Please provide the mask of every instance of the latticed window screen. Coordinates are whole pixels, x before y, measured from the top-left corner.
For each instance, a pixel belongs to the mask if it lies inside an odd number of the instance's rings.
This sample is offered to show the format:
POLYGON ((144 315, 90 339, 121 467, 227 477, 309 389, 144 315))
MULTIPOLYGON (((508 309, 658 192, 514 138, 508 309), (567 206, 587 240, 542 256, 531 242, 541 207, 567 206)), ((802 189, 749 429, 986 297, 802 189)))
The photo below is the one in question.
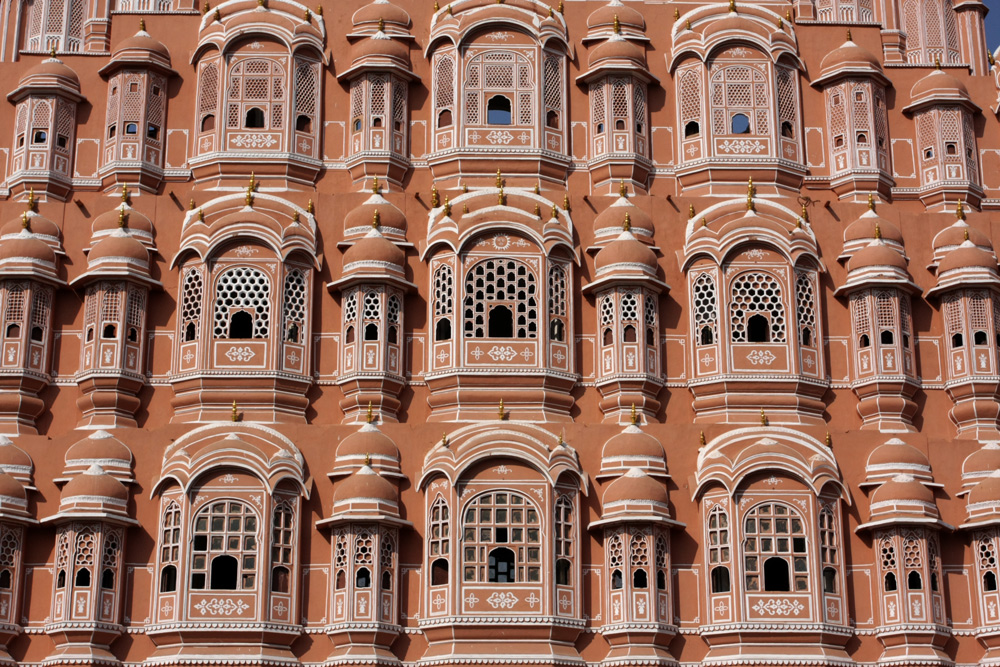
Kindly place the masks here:
POLYGON ((523 54, 504 51, 490 51, 474 56, 467 65, 464 85, 466 102, 465 121, 471 125, 486 124, 488 120, 485 114, 489 100, 496 95, 503 95, 510 103, 512 125, 532 125, 535 89, 533 66, 523 54))
POLYGON ((777 503, 767 503, 753 508, 744 517, 744 566, 746 590, 752 592, 767 590, 788 590, 802 592, 809 591, 809 571, 804 521, 792 507, 777 503), (785 562, 785 575, 782 583, 780 574, 772 580, 772 573, 767 562, 772 558, 777 558, 785 562))
POLYGON ((15 567, 19 559, 22 547, 22 540, 21 538, 22 530, 19 526, 3 525, 0 529, 0 567, 15 567))
POLYGON ((307 294, 305 273, 298 268, 289 270, 286 274, 283 293, 284 327, 285 340, 292 342, 299 342, 304 334, 304 328, 306 320, 307 306, 307 294))
POLYGON ((538 299, 535 275, 525 263, 511 259, 490 259, 476 264, 467 274, 465 282, 464 313, 464 331, 467 338, 483 338, 487 336, 489 311, 494 307, 502 306, 511 310, 514 320, 514 337, 521 339, 537 339, 537 321, 538 299))
POLYGON ((563 86, 562 82, 563 60, 563 56, 553 55, 546 55, 543 66, 544 86, 543 96, 546 114, 550 111, 561 113, 563 106, 563 86))
POLYGON ((450 519, 448 506, 444 498, 439 498, 431 505, 428 537, 428 554, 433 558, 450 556, 450 519))
POLYGON ((758 272, 749 272, 738 275, 731 285, 730 318, 731 334, 733 342, 748 342, 747 325, 750 317, 757 314, 763 314, 767 318, 770 331, 770 342, 786 342, 785 312, 781 287, 776 278, 768 273, 758 272))
POLYGON ((52 298, 52 288, 39 286, 34 289, 32 301, 31 322, 32 331, 31 335, 34 340, 41 341, 47 332, 51 308, 52 298))
POLYGON ((708 519, 708 552, 710 565, 728 565, 731 559, 730 544, 729 523, 728 515, 721 507, 716 506, 710 511, 708 519))
POLYGON ((196 269, 190 269, 185 272, 182 290, 181 305, 181 323, 182 329, 187 328, 188 324, 193 324, 196 334, 200 324, 202 308, 203 288, 204 284, 201 271, 196 269))
POLYGON ((454 90, 455 84, 454 80, 455 64, 451 56, 440 56, 437 60, 435 71, 435 107, 438 112, 447 109, 451 109, 454 103, 454 90))
POLYGON ((8 327, 13 324, 20 327, 24 321, 25 313, 25 295, 26 285, 23 283, 7 281, 5 284, 6 290, 6 297, 4 307, 4 335, 9 335, 8 327))
POLYGON ((797 75, 795 70, 779 66, 776 70, 776 81, 778 105, 778 119, 784 136, 789 126, 793 137, 797 136, 798 114, 798 100, 797 75))
POLYGON ((292 562, 294 537, 294 513, 291 507, 286 503, 280 503, 274 510, 272 518, 272 526, 271 561, 272 565, 279 565, 290 566, 292 562))
MULTIPOLYGON (((993 590, 996 590, 997 584, 997 574, 998 562, 996 542, 994 535, 989 532, 984 531, 976 533, 975 544, 975 556, 977 560, 980 575, 984 577, 984 581, 990 578, 985 573, 992 573, 992 582, 993 590)), ((997 531, 994 527, 993 531, 997 531)))
POLYGON ((253 338, 267 338, 269 330, 270 308, 270 281, 262 271, 248 267, 236 267, 223 272, 218 279, 216 286, 213 333, 215 338, 228 338, 230 318, 237 311, 249 312, 253 318, 253 338))
POLYGON ((989 339, 989 329, 991 318, 991 301, 986 292, 976 290, 967 293, 967 302, 969 317, 969 324, 975 344, 986 344, 989 339))
POLYGON ((897 559, 895 546, 892 538, 885 538, 879 541, 879 552, 880 562, 883 572, 891 572, 895 571, 897 564, 897 559))
POLYGON ((898 316, 895 304, 895 292, 880 291, 875 294, 875 316, 876 326, 879 331, 887 330, 894 331, 898 325, 898 316))
POLYGON ((957 333, 964 333, 965 326, 964 325, 962 307, 962 298, 960 293, 948 293, 943 300, 943 308, 946 331, 950 335, 957 333))
POLYGON ((25 3, 26 24, 25 51, 47 52, 53 48, 63 52, 79 52, 83 50, 83 30, 86 8, 85 0, 30 0, 25 3))
POLYGON ((358 529, 354 539, 354 563, 357 565, 364 565, 369 566, 374 564, 374 536, 373 527, 367 525, 358 529))
POLYGON ((76 533, 74 552, 74 575, 82 569, 87 569, 93 576, 95 567, 97 560, 95 535, 91 527, 87 527, 76 533))
POLYGON ((962 113, 962 134, 964 142, 964 153, 966 168, 966 178, 970 181, 977 184, 979 183, 979 175, 978 162, 976 152, 976 139, 971 116, 967 113, 962 113))
POLYGON ((702 84, 701 75, 698 70, 687 70, 680 74, 678 87, 680 107, 680 118, 682 126, 686 126, 690 122, 694 121, 700 124, 702 120, 702 95, 701 90, 702 84))
POLYGON ((705 327, 709 327, 711 332, 711 341, 705 336, 706 342, 713 342, 717 336, 717 327, 718 307, 715 280, 709 273, 702 273, 695 281, 693 288, 693 309, 695 321, 696 336, 698 340, 702 340, 702 331, 705 327))
POLYGON ((602 299, 600 303, 600 321, 602 326, 610 325, 614 320, 615 306, 613 297, 608 296, 602 299))
POLYGON ((450 266, 444 265, 437 269, 434 275, 434 314, 437 316, 444 316, 451 315, 453 311, 454 287, 453 273, 450 266))
POLYGON ((286 78, 284 65, 276 60, 261 58, 250 58, 237 61, 231 66, 227 96, 227 128, 238 129, 244 127, 247 111, 252 108, 260 109, 264 118, 264 127, 255 129, 283 129, 285 120, 286 78))
POLYGON ((602 132, 607 128, 598 126, 603 125, 606 121, 605 95, 603 82, 591 83, 590 90, 590 95, 592 119, 595 134, 602 132))
POLYGON ((839 543, 835 516, 833 511, 829 506, 821 510, 819 517, 821 561, 822 565, 836 566, 839 562, 839 543))
POLYGON ((118 0, 116 9, 120 12, 167 12, 171 10, 172 6, 171 0, 118 0))
POLYGON ((807 335, 811 345, 818 344, 815 339, 816 331, 816 307, 815 290, 812 272, 798 272, 796 279, 796 312, 798 328, 800 336, 800 343, 804 344, 807 335))
POLYGON ((648 531, 642 527, 636 527, 631 537, 629 547, 629 561, 631 566, 636 567, 645 567, 649 565, 650 559, 648 537, 648 531))
POLYGON ((820 21, 827 22, 858 22, 869 23, 874 21, 874 14, 871 0, 820 0, 817 4, 817 16, 820 21))
POLYGON ((623 294, 620 301, 621 319, 623 323, 636 324, 639 320, 639 301, 637 292, 630 291, 623 294))
POLYGON ((933 64, 937 58, 941 63, 959 63, 961 59, 955 13, 950 0, 905 0, 902 5, 902 18, 903 30, 906 36, 906 60, 912 64, 933 64))
POLYGON ((256 583, 258 549, 258 518, 248 504, 234 501, 219 501, 207 505, 195 515, 190 575, 191 588, 195 590, 254 590, 256 583), (213 571, 212 563, 218 557, 229 557, 235 560, 235 569, 230 580, 220 573, 213 571))
POLYGON ((555 557, 560 558, 571 558, 575 556, 574 543, 573 520, 573 503, 565 494, 559 498, 555 506, 555 557))
POLYGON ((551 316, 558 317, 565 317, 567 313, 567 286, 566 271, 562 266, 556 265, 552 265, 549 271, 549 311, 551 316))
POLYGON ((160 539, 160 556, 161 564, 175 564, 179 561, 181 536, 181 511, 179 505, 171 500, 164 510, 162 516, 162 523, 160 539))
POLYGON ((768 135, 770 131, 771 97, 767 80, 763 73, 756 68, 746 65, 728 65, 717 69, 711 76, 710 101, 712 112, 713 132, 718 135, 732 134, 732 119, 735 114, 744 114, 749 122, 749 133, 756 135, 768 135))
POLYGON ((513 492, 482 493, 466 506, 463 523, 463 580, 467 582, 487 582, 498 578, 490 576, 489 570, 498 564, 491 562, 491 552, 498 548, 508 549, 514 553, 513 569, 509 581, 536 583, 541 581, 541 560, 542 546, 539 511, 526 496, 513 492))
POLYGON ((864 334, 870 334, 871 325, 868 293, 853 294, 850 299, 850 304, 855 335, 860 336, 864 334))
POLYGON ((320 82, 319 77, 319 64, 296 58, 295 63, 295 98, 294 105, 296 114, 308 116, 311 121, 315 121, 317 116, 317 105, 320 82))
POLYGON ((908 571, 914 569, 920 569, 923 565, 923 551, 921 541, 916 533, 910 533, 904 534, 903 545, 903 567, 908 571))

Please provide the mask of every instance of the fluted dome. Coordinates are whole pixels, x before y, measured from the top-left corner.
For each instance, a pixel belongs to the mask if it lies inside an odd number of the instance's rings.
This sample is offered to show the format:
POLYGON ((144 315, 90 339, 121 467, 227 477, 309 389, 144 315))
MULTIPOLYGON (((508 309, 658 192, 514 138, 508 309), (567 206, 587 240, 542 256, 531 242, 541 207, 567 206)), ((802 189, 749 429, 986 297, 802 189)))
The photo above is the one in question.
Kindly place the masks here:
POLYGON ((988 236, 982 232, 972 227, 963 219, 958 219, 951 225, 942 230, 934 237, 932 245, 936 254, 948 249, 960 246, 967 240, 980 248, 992 250, 992 244, 988 236))
POLYGON ((33 463, 30 456, 23 450, 15 445, 11 439, 4 435, 0 435, 0 470, 7 472, 14 470, 19 471, 29 471, 33 468, 33 463))
POLYGON ((104 233, 111 233, 119 229, 122 218, 131 234, 141 239, 148 237, 151 241, 153 234, 153 224, 149 217, 125 203, 118 206, 97 216, 92 225, 92 232, 95 236, 104 233))
POLYGON ((351 474, 362 466, 369 466, 379 474, 391 477, 402 477, 400 466, 400 452, 394 441, 380 430, 375 423, 364 423, 358 431, 347 436, 341 441, 336 450, 335 466, 329 476, 336 477, 351 474))
POLYGON ((881 239, 877 239, 854 254, 849 261, 848 266, 849 271, 880 267, 891 267, 905 271, 907 267, 905 258, 900 252, 884 243, 881 239))
POLYGON ((105 498, 124 502, 128 500, 128 490, 119 480, 108 474, 99 464, 93 464, 84 472, 72 478, 62 489, 61 498, 64 503, 72 498, 105 498))
POLYGON ((643 15, 637 10, 624 4, 618 0, 613 0, 609 4, 599 7, 588 16, 587 23, 589 31, 604 27, 613 27, 616 17, 621 27, 633 28, 642 32, 647 28, 643 15))
POLYGON ((95 464, 100 465, 105 472, 124 483, 130 483, 134 481, 132 473, 133 457, 131 450, 122 442, 104 430, 98 430, 70 446, 65 455, 64 478, 69 478, 82 473, 95 464))
POLYGON ((373 193, 364 203, 348 212, 344 220, 345 235, 354 235, 359 231, 364 234, 372 227, 377 212, 380 226, 379 231, 385 236, 394 236, 405 235, 407 228, 407 221, 402 211, 378 193, 373 193))
POLYGON ((969 92, 967 88, 960 80, 940 69, 936 69, 916 82, 910 91, 910 103, 907 108, 917 105, 922 102, 935 101, 942 101, 961 102, 970 100, 969 92))
POLYGON ((0 241, 0 267, 5 262, 26 260, 54 264, 56 260, 55 254, 50 246, 26 229, 22 229, 20 233, 0 241))
POLYGON ((644 503, 654 503, 668 506, 669 500, 665 484, 651 477, 639 468, 631 468, 621 477, 612 482, 605 491, 603 498, 604 507, 617 503, 637 502, 644 503))
POLYGON ((981 448, 968 456, 963 463, 962 470, 963 477, 970 476, 980 476, 1000 469, 1000 443, 991 442, 986 444, 981 448))
POLYGON ((130 234, 126 229, 122 228, 116 232, 102 239, 95 244, 88 255, 88 262, 92 265, 102 260, 111 259, 129 261, 148 269, 149 254, 147 248, 130 234))
POLYGON ((880 503, 908 503, 913 502, 934 504, 934 495, 930 488, 918 481, 911 475, 902 474, 894 477, 876 489, 871 495, 871 504, 873 508, 880 503))
POLYGON ((0 496, 15 499, 19 501, 25 501, 27 498, 26 491, 23 485, 12 476, 0 470, 0 496))
POLYGON ((345 269, 354 264, 388 265, 401 271, 405 261, 405 255, 404 251, 387 239, 376 228, 372 228, 365 237, 359 240, 344 253, 344 265, 345 269))
POLYGON ((360 500, 373 500, 393 504, 398 502, 397 490, 393 484, 377 474, 370 466, 364 465, 358 471, 338 484, 335 489, 333 499, 335 507, 340 503, 347 503, 360 500))
POLYGON ((882 67, 877 57, 850 39, 829 53, 822 59, 820 66, 820 80, 838 73, 848 73, 883 72, 882 67))
POLYGON ((626 266, 640 267, 650 272, 655 273, 657 269, 657 259, 655 253, 646 245, 642 243, 629 231, 623 231, 617 239, 600 250, 595 257, 595 265, 598 272, 602 272, 616 266, 626 266))
POLYGON ((588 62, 591 68, 609 60, 631 62, 645 70, 646 64, 645 52, 642 47, 618 35, 616 35, 594 48, 590 55, 588 62))
POLYGON ((653 436, 643 432, 637 424, 630 424, 621 432, 611 437, 605 444, 602 451, 601 467, 598 478, 621 474, 631 468, 643 469, 647 474, 659 477, 668 477, 665 452, 660 442, 653 436))
POLYGON ((26 211, 20 216, 4 224, 0 229, 0 239, 19 235, 24 228, 25 217, 27 219, 28 229, 31 233, 45 241, 56 250, 60 247, 61 231, 56 223, 34 211, 26 211))
POLYGON ((895 438, 875 448, 868 457, 866 469, 872 470, 880 466, 907 467, 916 467, 930 471, 930 462, 923 452, 899 439, 895 438))
POLYGON ((148 52, 166 59, 169 64, 170 56, 169 51, 165 45, 153 37, 143 29, 142 29, 132 36, 127 38, 118 44, 115 48, 112 55, 113 60, 129 55, 133 52, 148 52))
POLYGON ((972 488, 968 497, 968 505, 987 504, 995 504, 1000 503, 1000 469, 995 469, 989 476, 972 488))
POLYGON ((388 36, 381 30, 371 36, 356 43, 351 50, 353 60, 356 64, 360 60, 371 57, 380 57, 393 59, 408 64, 410 63, 408 47, 401 42, 388 36))
POLYGON ((903 244, 903 239, 900 229, 893 223, 878 216, 873 210, 870 210, 846 227, 844 234, 845 245, 853 241, 869 242, 876 236, 876 225, 883 240, 889 243, 903 244))
POLYGON ((367 25, 377 25, 381 20, 386 24, 395 25, 405 29, 410 26, 411 18, 405 10, 385 0, 377 0, 362 7, 353 13, 352 21, 355 28, 367 25))
POLYGON ((644 210, 637 206, 624 196, 619 196, 611 205, 596 216, 594 222, 595 232, 599 235, 610 231, 617 236, 621 231, 627 213, 631 230, 635 236, 651 237, 654 229, 651 218, 644 210))
POLYGON ((79 76, 58 58, 53 57, 44 60, 37 65, 29 69, 21 78, 18 84, 18 88, 7 97, 11 98, 17 96, 17 93, 29 88, 59 88, 64 89, 79 96, 81 90, 79 76))
POLYGON ((939 274, 943 274, 949 271, 973 268, 981 268, 996 272, 997 268, 997 261, 993 254, 978 247, 970 241, 964 241, 959 247, 947 253, 939 265, 938 270, 939 274))

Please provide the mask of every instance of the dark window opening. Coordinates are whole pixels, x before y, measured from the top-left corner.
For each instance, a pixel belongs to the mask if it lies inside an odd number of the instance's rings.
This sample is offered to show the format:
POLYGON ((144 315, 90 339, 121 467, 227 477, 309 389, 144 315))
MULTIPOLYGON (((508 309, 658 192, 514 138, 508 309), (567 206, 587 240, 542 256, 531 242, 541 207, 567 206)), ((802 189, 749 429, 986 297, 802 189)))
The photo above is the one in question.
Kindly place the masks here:
POLYGON ((288 326, 286 333, 286 341, 295 343, 299 342, 299 328, 297 324, 293 323, 288 326))
POLYGON ((369 569, 365 567, 360 567, 356 573, 356 582, 355 584, 356 588, 369 588, 371 585, 371 573, 369 569))
POLYGON ((571 563, 566 559, 558 559, 556 563, 556 584, 559 585, 566 586, 570 585, 570 575, 571 563))
POLYGON ((730 576, 730 572, 728 568, 723 566, 717 566, 711 570, 711 589, 713 593, 725 593, 730 592, 731 588, 730 576))
POLYGON ((910 345, 910 338, 908 334, 903 334, 902 339, 903 346, 904 348, 909 349, 910 345))
POLYGON ((509 543, 509 533, 507 527, 496 527, 494 534, 494 541, 498 543, 509 543))
POLYGON ((700 124, 696 121, 690 121, 685 124, 684 131, 684 138, 691 138, 696 137, 700 135, 700 124))
POLYGON ((637 341, 637 334, 636 329, 633 325, 628 325, 624 328, 623 335, 623 341, 627 343, 633 343, 637 341))
POLYGON ((81 568, 76 572, 74 584, 78 587, 88 587, 91 583, 91 573, 89 569, 85 568, 81 568))
POLYGON ((201 132, 215 131, 215 114, 209 114, 204 116, 201 122, 201 132))
POLYGON ((974 345, 986 345, 988 340, 987 332, 979 330, 974 332, 974 345))
POLYGON ((337 573, 336 580, 335 584, 336 590, 343 590, 346 585, 346 576, 345 571, 341 569, 337 573))
POLYGON ((837 593, 837 573, 835 569, 831 567, 828 567, 823 569, 823 587, 825 593, 837 593))
POLYGON ((205 573, 193 573, 191 580, 191 585, 192 589, 201 590, 205 589, 206 585, 206 577, 205 573))
POLYGON ((401 132, 403 128, 403 126, 402 122, 397 120, 398 121, 394 121, 393 127, 395 132, 401 132))
POLYGON ((247 110, 245 117, 244 127, 248 129, 261 129, 265 128, 265 116, 263 110, 257 107, 253 107, 247 110))
POLYGON ((993 572, 986 572, 983 576, 983 588, 984 592, 993 592, 998 590, 998 583, 996 574, 993 572))
POLYGON ((646 333, 646 344, 649 346, 655 345, 655 341, 656 337, 655 332, 653 328, 647 328, 646 333))
POLYGON ((193 542, 193 548, 195 552, 207 551, 208 546, 208 542, 207 535, 202 534, 200 535, 195 535, 193 542))
POLYGON ((511 310, 505 306, 495 306, 490 310, 488 320, 488 337, 495 338, 513 338, 513 314, 511 310))
POLYGON ((374 323, 369 323, 365 325, 364 332, 364 341, 377 341, 379 338, 378 325, 374 323))
POLYGON ((451 328, 451 319, 443 318, 436 323, 435 334, 437 340, 442 341, 450 340, 452 335, 451 328))
POLYGON ((102 574, 101 587, 103 589, 110 590, 114 588, 114 580, 115 578, 114 571, 109 568, 104 570, 102 574))
POLYGON ((110 323, 105 325, 102 331, 102 338, 107 339, 114 339, 117 334, 116 325, 110 323))
POLYGON ((116 135, 117 125, 113 124, 108 127, 108 139, 113 139, 116 135))
POLYGON ((136 327, 131 327, 128 329, 127 340, 130 342, 137 342, 138 338, 138 331, 136 327))
POLYGON ((33 143, 38 144, 45 143, 47 140, 47 131, 40 129, 33 130, 32 141, 33 143))
POLYGON ((549 110, 546 115, 546 127, 554 129, 559 129, 559 115, 557 111, 553 110, 549 110))
POLYGON ((57 147, 63 149, 67 148, 68 144, 68 136, 60 134, 61 135, 57 135, 57 147))
POLYGON ((731 120, 731 134, 750 134, 750 122, 748 116, 744 114, 735 114, 731 120))
POLYGON ((191 341, 195 340, 196 334, 196 330, 195 326, 193 322, 189 322, 185 328, 185 342, 191 341))
POLYGON ((637 121, 635 125, 635 132, 639 134, 643 134, 643 125, 642 123, 637 121))
POLYGON ((436 586, 439 585, 444 585, 448 583, 449 562, 443 558, 438 558, 431 564, 431 584, 436 586))
POLYGON ((714 340, 714 335, 711 327, 707 325, 701 328, 700 335, 700 344, 704 345, 708 345, 713 344, 714 340))
POLYGON ((866 334, 862 334, 859 339, 859 348, 866 348, 870 347, 870 337, 866 334))
POLYGON ((890 330, 884 330, 880 332, 880 343, 883 345, 890 345, 894 344, 894 333, 890 330))
POLYGON ((277 593, 288 593, 290 590, 290 574, 289 569, 283 566, 275 566, 271 572, 271 591, 277 593))
POLYGON ((22 134, 18 136, 17 142, 17 146, 22 148, 25 142, 25 136, 26 135, 22 134))
POLYGON ((866 133, 858 133, 856 136, 856 140, 858 144, 863 145, 868 145, 868 139, 866 133))
POLYGON ((603 345, 609 345, 613 343, 613 334, 611 329, 608 328, 604 330, 602 338, 603 345))
POLYGON ((5 569, 0 572, 0 589, 10 589, 12 586, 12 575, 10 569, 5 569))
POLYGON ((793 124, 789 121, 782 121, 780 128, 781 136, 784 138, 794 138, 793 124))
POLYGON ((162 593, 175 592, 177 585, 177 568, 173 565, 167 565, 161 570, 160 585, 160 592, 162 593))
POLYGON ((495 95, 488 100, 487 105, 487 123, 491 125, 510 125, 512 122, 512 107, 510 99, 502 95, 495 95))
POLYGON ((390 571, 387 570, 382 572, 381 579, 381 591, 391 591, 392 587, 392 576, 390 571))
POLYGON ((31 340, 38 342, 42 341, 44 336, 43 330, 40 326, 36 326, 32 328, 30 336, 31 340))
POLYGON ((128 136, 134 136, 138 134, 138 124, 131 122, 125 124, 125 128, 124 133, 128 136))
POLYGON ((488 559, 488 581, 491 583, 513 583, 515 580, 515 558, 513 550, 504 547, 491 550, 488 559))
POLYGON ((398 328, 393 325, 388 328, 387 342, 390 344, 398 344, 398 328))
POLYGON ((66 574, 65 570, 60 570, 57 577, 57 583, 56 585, 57 589, 61 589, 65 588, 66 582, 66 574))
POLYGON ((945 145, 947 155, 957 155, 958 151, 957 144, 953 142, 947 142, 945 145))
POLYGON ((160 95, 160 87, 154 85, 152 88, 152 93, 155 97, 160 95))
POLYGON ((764 590, 777 592, 782 591, 791 591, 790 583, 789 568, 788 562, 782 558, 774 557, 764 560, 764 590))
POLYGON ((218 555, 212 561, 211 566, 209 587, 213 590, 237 590, 238 586, 238 562, 236 558, 228 555, 218 555))
POLYGON ((596 131, 598 135, 604 132, 604 125, 603 123, 599 123, 598 122, 597 127, 596 131))
POLYGON ((381 128, 383 125, 383 121, 381 116, 375 116, 372 120, 372 126, 375 128, 381 128))
POLYGON ((807 328, 803 328, 801 335, 801 344, 805 346, 812 346, 812 333, 811 329, 807 328))
POLYGON ((17 323, 13 323, 8 326, 6 332, 7 337, 20 337, 20 327, 17 323))
POLYGON ((345 335, 345 339, 346 343, 354 343, 355 339, 355 331, 353 326, 347 328, 345 335))
POLYGON ((747 341, 753 343, 767 343, 770 339, 770 328, 768 320, 764 315, 757 314, 750 317, 747 321, 747 341))
POLYGON ((933 571, 930 575, 930 582, 932 592, 937 592, 939 587, 937 574, 933 571))
POLYGON ((661 570, 657 572, 657 590, 662 590, 660 591, 666 590, 666 576, 664 571, 661 570))
POLYGON ((963 337, 962 333, 956 333, 951 336, 951 344, 952 348, 957 348, 963 346, 963 337))
POLYGON ((438 120, 437 124, 438 128, 444 128, 452 126, 452 113, 450 109, 445 109, 440 112, 438 116, 438 120))
POLYGON ((158 126, 153 124, 149 124, 147 128, 147 138, 153 140, 159 140, 159 133, 160 131, 158 126))
POLYGON ((633 572, 633 580, 632 585, 634 589, 644 589, 648 588, 648 575, 646 571, 641 569, 638 569, 633 572))
POLYGON ((922 578, 919 572, 914 570, 908 573, 907 578, 907 588, 910 590, 922 590, 922 578))
POLYGON ((562 321, 554 318, 550 323, 550 339, 553 341, 563 341, 564 335, 564 325, 562 321))
POLYGON ((834 144, 835 148, 839 148, 844 146, 844 139, 843 135, 838 135, 834 137, 834 144))
POLYGON ((228 335, 228 339, 249 339, 253 337, 253 318, 250 313, 243 311, 237 311, 231 315, 230 319, 228 335))
POLYGON ((129 83, 129 92, 133 93, 138 92, 139 88, 139 84, 136 82, 133 82, 129 83))
POLYGON ((622 589, 623 585, 623 579, 621 570, 615 569, 612 574, 611 585, 613 590, 618 590, 622 589))
POLYGON ((933 158, 934 157, 934 153, 933 148, 928 148, 924 150, 923 155, 925 160, 929 160, 933 158))
POLYGON ((296 117, 296 131, 310 133, 308 132, 312 132, 312 119, 307 115, 301 114, 296 117))
POLYGON ((360 131, 362 126, 362 122, 360 118, 356 118, 353 122, 352 127, 353 125, 353 131, 360 131))
POLYGON ((618 131, 623 131, 626 129, 625 122, 623 119, 617 119, 615 122, 615 130, 618 131))

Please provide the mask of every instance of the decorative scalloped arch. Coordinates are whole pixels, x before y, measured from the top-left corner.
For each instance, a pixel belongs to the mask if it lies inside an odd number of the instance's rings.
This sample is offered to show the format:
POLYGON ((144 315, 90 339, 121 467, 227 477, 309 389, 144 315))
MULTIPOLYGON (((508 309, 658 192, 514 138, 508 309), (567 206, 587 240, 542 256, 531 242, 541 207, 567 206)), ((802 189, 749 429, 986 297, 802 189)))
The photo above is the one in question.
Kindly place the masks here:
POLYGON ((492 30, 505 27, 517 30, 533 37, 544 47, 554 40, 573 58, 572 47, 568 37, 568 30, 564 17, 549 5, 535 0, 508 0, 502 4, 491 0, 458 0, 440 9, 432 17, 430 38, 425 49, 425 56, 431 54, 443 40, 457 46, 463 44, 470 36, 483 29, 492 30))
POLYGON ((568 473, 576 478, 584 494, 588 493, 588 479, 582 468, 576 451, 550 432, 535 425, 520 423, 500 422, 499 424, 481 423, 463 427, 448 435, 447 445, 440 443, 427 454, 417 488, 424 488, 435 475, 443 475, 453 487, 471 465, 492 457, 506 457, 521 461, 539 471, 553 487, 561 476, 568 473))
POLYGON ((326 30, 323 17, 312 13, 308 22, 304 17, 308 7, 294 0, 267 0, 265 7, 259 6, 256 0, 228 0, 202 16, 200 25, 198 45, 192 54, 191 63, 198 62, 205 50, 213 46, 224 54, 234 40, 241 40, 256 34, 266 35, 282 42, 291 53, 308 46, 322 56, 324 64, 329 64, 329 58, 325 52, 326 30))
POLYGON ((710 483, 720 483, 732 497, 748 475, 765 471, 776 471, 791 475, 806 485, 818 496, 829 483, 837 488, 843 500, 850 505, 852 497, 842 480, 837 462, 829 447, 808 435, 789 428, 768 426, 736 429, 711 440, 699 453, 692 498, 697 499, 710 483))
POLYGON ((259 424, 219 422, 202 426, 187 433, 172 443, 165 452, 160 476, 151 491, 151 497, 157 495, 170 480, 176 483, 187 493, 197 480, 214 469, 228 467, 243 470, 259 478, 272 494, 282 481, 289 480, 296 486, 303 497, 309 498, 311 480, 305 468, 305 461, 301 453, 291 440, 273 429, 259 424))
POLYGON ((674 22, 672 32, 672 49, 668 68, 672 72, 685 56, 694 56, 706 64, 714 52, 724 47, 736 44, 747 44, 767 54, 775 64, 783 57, 789 58, 797 68, 804 71, 804 66, 798 55, 797 39, 793 25, 778 14, 760 5, 748 3, 739 3, 736 13, 730 12, 726 3, 704 5, 686 13, 674 22))

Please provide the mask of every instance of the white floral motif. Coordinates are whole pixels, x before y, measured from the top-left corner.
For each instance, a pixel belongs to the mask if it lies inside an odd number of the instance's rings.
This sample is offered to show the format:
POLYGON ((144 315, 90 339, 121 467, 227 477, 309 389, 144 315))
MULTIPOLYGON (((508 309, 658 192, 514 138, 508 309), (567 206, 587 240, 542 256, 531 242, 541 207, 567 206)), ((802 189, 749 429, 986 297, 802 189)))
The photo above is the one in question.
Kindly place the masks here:
POLYGON ((754 365, 762 365, 769 366, 778 358, 769 350, 753 350, 747 355, 747 359, 754 365))
POLYGON ((539 603, 542 600, 536 596, 533 591, 527 599, 526 597, 526 602, 528 602, 530 608, 534 608, 535 604, 539 603))
POLYGON ((513 470, 505 465, 501 465, 493 468, 493 472, 503 475, 509 474, 513 470))
POLYGON ((269 148, 279 141, 272 135, 268 134, 248 133, 232 136, 229 143, 241 148, 269 148))
POLYGON ((747 259, 756 260, 764 259, 766 255, 765 251, 760 248, 754 248, 744 252, 744 255, 747 259))
POLYGON ((479 601, 478 597, 473 593, 471 591, 468 596, 464 600, 466 604, 470 607, 472 607, 478 603, 479 601))
POLYGON ((727 153, 740 154, 758 154, 766 150, 766 146, 764 142, 756 140, 726 140, 718 145, 720 151, 727 153))
POLYGON ((212 598, 208 600, 203 600, 198 604, 194 606, 203 616, 207 614, 213 616, 230 616, 235 613, 240 614, 250 607, 244 600, 233 600, 229 598, 212 598))
POLYGON ((516 350, 510 346, 494 346, 487 354, 495 361, 503 361, 508 362, 516 358, 517 354, 516 350))
POLYGON ((798 600, 778 599, 772 599, 764 601, 759 601, 751 608, 758 613, 765 613, 770 616, 783 616, 796 615, 805 608, 798 600))
POLYGON ((494 591, 486 601, 495 609, 511 609, 519 600, 513 593, 509 592, 501 593, 494 591))
POLYGON ((514 140, 514 136, 508 131, 500 131, 494 130, 486 135, 486 139, 491 143, 495 145, 499 143, 505 145, 509 144, 510 142, 514 140))
POLYGON ((255 356, 255 352, 250 346, 234 346, 225 353, 225 356, 234 362, 244 362, 252 360, 255 356))

